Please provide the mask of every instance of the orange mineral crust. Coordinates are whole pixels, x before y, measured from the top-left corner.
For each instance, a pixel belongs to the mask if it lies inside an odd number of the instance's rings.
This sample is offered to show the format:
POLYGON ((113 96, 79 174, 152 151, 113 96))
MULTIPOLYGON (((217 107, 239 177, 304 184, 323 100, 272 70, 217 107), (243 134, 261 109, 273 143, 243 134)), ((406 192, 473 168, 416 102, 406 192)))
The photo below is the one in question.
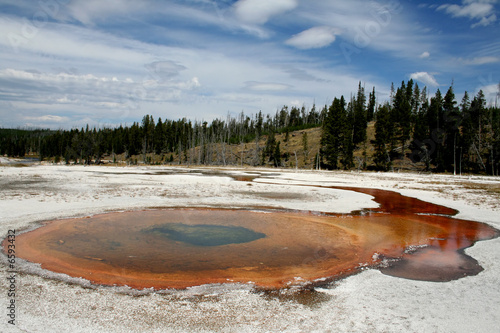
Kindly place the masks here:
POLYGON ((16 239, 16 252, 18 256, 32 262, 41 264, 44 269, 87 279, 96 284, 111 285, 127 285, 133 288, 184 288, 203 284, 236 282, 253 284, 266 289, 282 288, 293 285, 316 284, 322 281, 354 273, 362 266, 376 266, 383 258, 401 258, 400 262, 382 269, 385 274, 425 280, 445 281, 479 273, 482 269, 475 261, 459 251, 478 241, 498 236, 497 231, 485 224, 455 219, 448 216, 427 214, 455 214, 453 210, 387 191, 362 189, 358 191, 374 196, 381 208, 343 215, 323 215, 277 211, 260 211, 217 209, 166 209, 103 214, 85 218, 53 221, 35 230, 19 235, 16 239))

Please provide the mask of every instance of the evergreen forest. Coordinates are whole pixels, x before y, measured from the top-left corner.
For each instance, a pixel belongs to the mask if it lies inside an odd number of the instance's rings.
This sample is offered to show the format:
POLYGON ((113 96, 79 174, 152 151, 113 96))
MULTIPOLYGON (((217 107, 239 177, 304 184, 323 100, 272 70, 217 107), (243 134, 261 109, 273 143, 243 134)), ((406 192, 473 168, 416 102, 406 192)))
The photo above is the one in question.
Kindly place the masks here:
POLYGON ((357 92, 347 99, 343 96, 334 98, 331 104, 317 109, 314 104, 311 109, 284 106, 273 114, 258 113, 254 115, 241 114, 206 121, 155 119, 150 114, 129 126, 72 129, 68 130, 33 129, 12 129, 0 128, 0 155, 14 157, 30 156, 57 163, 75 164, 125 163, 131 164, 222 165, 240 165, 327 169, 387 171, 397 169, 421 171, 499 175, 500 165, 500 110, 496 104, 488 106, 483 91, 471 96, 466 92, 458 101, 452 85, 444 94, 438 89, 430 99, 426 87, 421 89, 412 79, 396 88, 392 85, 390 100, 382 104, 377 104, 375 88, 367 92, 360 82, 357 92))

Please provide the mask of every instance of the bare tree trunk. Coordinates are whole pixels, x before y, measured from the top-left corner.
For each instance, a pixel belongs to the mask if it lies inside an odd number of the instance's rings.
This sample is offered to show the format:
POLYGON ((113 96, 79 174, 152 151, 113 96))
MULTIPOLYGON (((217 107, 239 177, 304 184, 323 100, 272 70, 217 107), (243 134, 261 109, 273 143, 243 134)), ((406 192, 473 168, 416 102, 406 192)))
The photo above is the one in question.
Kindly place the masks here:
POLYGON ((481 164, 484 170, 486 171, 486 166, 485 166, 479 151, 475 144, 473 142, 473 147, 475 150, 481 164))

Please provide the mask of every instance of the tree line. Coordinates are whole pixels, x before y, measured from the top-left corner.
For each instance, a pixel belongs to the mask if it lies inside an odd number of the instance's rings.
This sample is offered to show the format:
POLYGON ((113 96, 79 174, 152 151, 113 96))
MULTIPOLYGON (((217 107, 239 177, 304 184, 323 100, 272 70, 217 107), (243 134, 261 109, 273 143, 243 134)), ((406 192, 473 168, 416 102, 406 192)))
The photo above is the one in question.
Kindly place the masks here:
POLYGON ((261 165, 273 160, 278 143, 271 140, 276 133, 285 133, 320 126, 323 121, 325 110, 318 112, 314 105, 311 109, 284 106, 273 116, 260 112, 253 116, 246 115, 242 112, 236 116, 228 116, 224 119, 216 119, 209 123, 205 121, 192 121, 185 118, 178 120, 156 120, 150 115, 145 115, 140 123, 135 121, 131 126, 121 126, 114 128, 90 128, 87 124, 86 128, 66 130, 38 130, 0 129, 0 154, 15 157, 38 154, 41 160, 54 157, 56 162, 63 160, 67 163, 79 163, 83 164, 100 163, 104 156, 115 156, 124 154, 124 158, 130 162, 159 163, 152 155, 162 156, 162 162, 189 164, 201 164, 220 165, 237 164, 239 157, 228 151, 227 146, 256 142, 257 147, 261 137, 268 136, 268 142, 265 147, 258 147, 259 156, 255 157, 253 165, 261 165))
MULTIPOLYGON (((276 135, 283 134, 286 142, 289 133, 315 127, 321 127, 321 142, 313 161, 316 168, 339 169, 357 169, 391 170, 398 161, 406 161, 417 168, 439 172, 466 172, 498 175, 500 164, 500 108, 488 104, 482 91, 471 97, 465 92, 459 104, 456 99, 453 86, 449 87, 445 95, 438 89, 433 97, 429 98, 426 86, 422 90, 412 79, 395 88, 392 84, 390 99, 382 104, 377 104, 375 87, 367 94, 360 81, 357 93, 349 97, 335 97, 331 104, 317 110, 315 104, 311 109, 284 106, 273 115, 259 113, 249 116, 242 112, 236 116, 215 119, 211 122, 203 121, 154 119, 151 115, 144 116, 141 122, 135 122, 130 126, 120 126, 113 128, 86 128, 66 130, 44 130, 0 129, 0 155, 19 156, 36 153, 41 159, 54 158, 56 162, 63 160, 67 163, 97 164, 105 157, 123 156, 129 162, 222 165, 246 164, 283 166, 282 158, 288 159, 276 135), (371 123, 374 134, 369 137, 366 131, 371 123), (231 147, 242 145, 236 154, 231 147), (250 144, 253 149, 248 149, 246 144, 250 144)), ((303 144, 305 152, 308 144, 306 135, 303 144)))
POLYGON ((363 151, 358 163, 358 167, 387 171, 391 169, 395 161, 405 159, 414 165, 421 164, 425 170, 440 172, 466 172, 498 175, 500 163, 500 109, 496 106, 487 106, 484 94, 481 90, 471 99, 466 91, 461 102, 457 103, 453 87, 449 87, 444 97, 438 88, 433 98, 428 98, 426 86, 421 90, 413 80, 403 81, 396 90, 392 84, 390 100, 374 109, 375 101, 374 91, 370 94, 367 102, 364 90, 360 83, 356 96, 352 96, 348 103, 343 96, 334 99, 328 111, 323 124, 322 151, 326 167, 333 169, 350 169, 354 167, 353 152, 357 149, 363 151), (369 142, 374 148, 371 165, 367 165, 366 145, 366 127, 373 116, 376 137, 369 142))

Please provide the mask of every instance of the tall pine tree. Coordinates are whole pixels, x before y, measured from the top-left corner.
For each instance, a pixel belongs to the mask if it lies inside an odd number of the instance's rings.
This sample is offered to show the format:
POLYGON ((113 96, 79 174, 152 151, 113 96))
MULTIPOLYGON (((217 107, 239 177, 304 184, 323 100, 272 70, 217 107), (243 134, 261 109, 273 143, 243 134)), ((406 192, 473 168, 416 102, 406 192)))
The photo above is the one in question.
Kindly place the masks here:
POLYGON ((345 101, 343 96, 339 99, 334 97, 334 100, 329 108, 323 124, 321 141, 322 149, 322 156, 324 160, 326 160, 325 166, 330 169, 337 169, 339 166, 339 159, 345 142, 346 124, 347 119, 346 118, 345 101))
POLYGON ((390 148, 391 136, 392 134, 389 128, 390 118, 390 108, 389 104, 385 104, 379 108, 376 114, 375 133, 375 139, 374 143, 375 147, 375 154, 374 159, 375 165, 378 170, 386 171, 390 169, 392 163, 390 155, 390 148))
POLYGON ((367 121, 369 122, 373 120, 374 118, 375 113, 376 101, 375 87, 373 87, 373 91, 369 94, 368 104, 367 107, 367 121))
POLYGON ((429 154, 430 162, 434 164, 437 170, 444 170, 444 163, 443 156, 442 143, 444 139, 444 131, 442 127, 443 123, 443 99, 440 90, 438 89, 435 95, 431 100, 428 113, 428 124, 430 133, 430 137, 432 141, 430 141, 429 154))
POLYGON ((353 139, 352 139, 354 146, 358 145, 366 140, 367 126, 366 96, 365 95, 364 86, 363 88, 360 81, 356 98, 353 102, 352 100, 353 114, 353 139))
POLYGON ((460 139, 460 134, 459 130, 461 125, 461 119, 459 111, 456 105, 455 96, 452 85, 450 86, 443 100, 443 116, 442 114, 443 139, 441 148, 443 152, 443 169, 449 171, 456 171, 456 166, 457 146, 460 139))

